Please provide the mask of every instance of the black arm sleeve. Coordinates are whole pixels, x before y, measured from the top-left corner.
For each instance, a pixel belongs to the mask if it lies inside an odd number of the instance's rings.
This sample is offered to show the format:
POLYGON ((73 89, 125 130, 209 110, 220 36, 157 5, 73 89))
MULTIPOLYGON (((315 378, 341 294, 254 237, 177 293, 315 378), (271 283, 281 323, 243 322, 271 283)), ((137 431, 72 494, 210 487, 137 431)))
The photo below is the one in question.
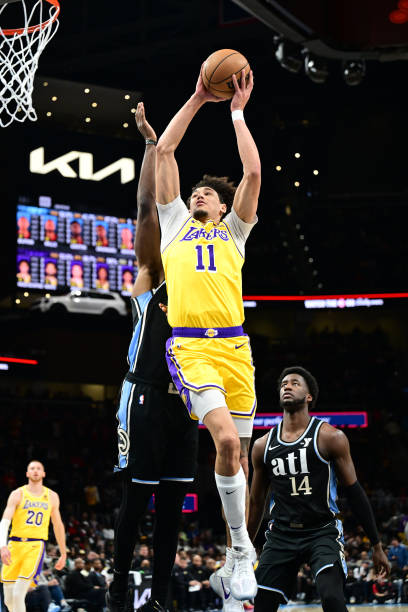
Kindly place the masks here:
POLYGON ((370 540, 372 546, 376 545, 379 541, 379 536, 372 508, 367 496, 364 490, 357 480, 353 485, 346 487, 344 491, 353 513, 358 520, 370 540))

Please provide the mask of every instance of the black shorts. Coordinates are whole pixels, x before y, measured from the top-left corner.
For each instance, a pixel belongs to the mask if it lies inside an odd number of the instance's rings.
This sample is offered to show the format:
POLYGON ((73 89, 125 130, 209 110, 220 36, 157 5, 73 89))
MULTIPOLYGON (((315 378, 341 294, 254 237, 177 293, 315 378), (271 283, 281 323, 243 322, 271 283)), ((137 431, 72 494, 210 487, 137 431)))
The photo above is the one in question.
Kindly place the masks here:
POLYGON ((314 578, 323 570, 339 562, 346 576, 347 570, 344 555, 344 541, 342 524, 340 520, 334 520, 327 525, 316 529, 296 529, 275 525, 265 533, 266 537, 266 542, 263 548, 255 574, 259 588, 279 592, 282 598, 282 603, 287 603, 293 591, 298 571, 301 564, 306 563, 310 565, 314 578))
POLYGON ((140 382, 131 382, 125 379, 122 386, 118 412, 118 463, 114 471, 126 471, 133 481, 142 484, 158 484, 162 481, 190 482, 194 480, 196 472, 198 445, 198 422, 190 419, 184 405, 172 383, 169 388, 174 390, 171 394, 165 389, 140 382))

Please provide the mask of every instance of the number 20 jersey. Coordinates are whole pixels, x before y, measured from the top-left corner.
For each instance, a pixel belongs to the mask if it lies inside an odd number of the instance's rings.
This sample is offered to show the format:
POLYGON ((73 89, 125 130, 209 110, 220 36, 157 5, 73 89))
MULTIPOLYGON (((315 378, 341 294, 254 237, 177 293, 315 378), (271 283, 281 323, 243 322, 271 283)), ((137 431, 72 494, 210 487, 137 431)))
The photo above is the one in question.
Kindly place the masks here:
POLYGON ((265 448, 264 459, 271 483, 272 497, 270 507, 270 518, 277 523, 281 522, 285 524, 291 523, 299 526, 310 527, 330 522, 339 511, 336 504, 337 492, 337 480, 332 462, 323 458, 318 449, 318 433, 324 421, 312 416, 309 424, 303 434, 294 442, 286 442, 281 439, 282 422, 270 431, 265 448))
POLYGON ((49 523, 51 514, 51 509, 50 490, 44 486, 41 496, 37 496, 31 495, 26 486, 21 486, 22 496, 21 501, 16 509, 12 521, 12 526, 10 536, 14 536, 22 538, 30 538, 35 539, 48 540, 49 523))
POLYGON ((241 272, 244 261, 244 251, 245 241, 254 224, 248 224, 241 220, 233 210, 217 224, 210 220, 204 224, 191 217, 182 199, 178 198, 165 206, 158 205, 158 209, 162 234, 161 247, 168 294, 168 320, 171 327, 215 328, 241 326, 244 319, 241 272))

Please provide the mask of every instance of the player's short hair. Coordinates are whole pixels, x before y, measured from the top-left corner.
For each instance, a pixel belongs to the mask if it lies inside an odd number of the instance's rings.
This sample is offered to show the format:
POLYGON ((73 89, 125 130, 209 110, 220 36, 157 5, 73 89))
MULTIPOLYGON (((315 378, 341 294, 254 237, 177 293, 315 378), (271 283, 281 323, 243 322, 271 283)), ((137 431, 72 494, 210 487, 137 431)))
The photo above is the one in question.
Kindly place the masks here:
POLYGON ((284 369, 281 373, 278 379, 278 393, 280 389, 283 379, 288 375, 293 374, 297 374, 303 377, 306 382, 309 392, 312 396, 312 400, 309 404, 309 408, 313 408, 315 406, 319 393, 319 389, 318 384, 314 376, 307 370, 301 366, 292 366, 284 369))
MULTIPOLYGON (((229 210, 232 206, 236 189, 234 182, 229 180, 229 177, 218 177, 205 174, 201 180, 197 184, 193 186, 191 193, 192 193, 198 188, 205 187, 209 187, 215 190, 217 193, 221 202, 225 204, 229 210)), ((190 206, 191 194, 187 201, 187 206, 190 206)))
POLYGON ((28 467, 32 464, 30 463, 39 463, 42 467, 44 472, 45 470, 44 464, 40 461, 36 459, 31 459, 27 465, 27 469, 28 471, 28 467))

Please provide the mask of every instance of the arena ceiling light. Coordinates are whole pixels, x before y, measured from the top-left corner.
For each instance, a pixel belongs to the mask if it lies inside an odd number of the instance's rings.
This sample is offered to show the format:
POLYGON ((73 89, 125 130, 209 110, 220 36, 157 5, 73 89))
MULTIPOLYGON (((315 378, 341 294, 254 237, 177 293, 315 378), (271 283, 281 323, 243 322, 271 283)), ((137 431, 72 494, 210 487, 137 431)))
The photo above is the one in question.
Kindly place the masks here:
POLYGON ((313 55, 309 52, 305 51, 304 64, 305 73, 314 83, 321 84, 325 83, 329 74, 328 65, 326 61, 322 58, 313 55))
POLYGON ((290 41, 285 40, 278 36, 274 37, 275 51, 275 56, 281 67, 293 73, 299 73, 303 64, 302 49, 290 41))
POLYGON ((363 79, 365 75, 366 69, 366 64, 364 59, 356 59, 352 60, 346 60, 342 62, 343 78, 347 85, 352 86, 359 85, 363 79))

